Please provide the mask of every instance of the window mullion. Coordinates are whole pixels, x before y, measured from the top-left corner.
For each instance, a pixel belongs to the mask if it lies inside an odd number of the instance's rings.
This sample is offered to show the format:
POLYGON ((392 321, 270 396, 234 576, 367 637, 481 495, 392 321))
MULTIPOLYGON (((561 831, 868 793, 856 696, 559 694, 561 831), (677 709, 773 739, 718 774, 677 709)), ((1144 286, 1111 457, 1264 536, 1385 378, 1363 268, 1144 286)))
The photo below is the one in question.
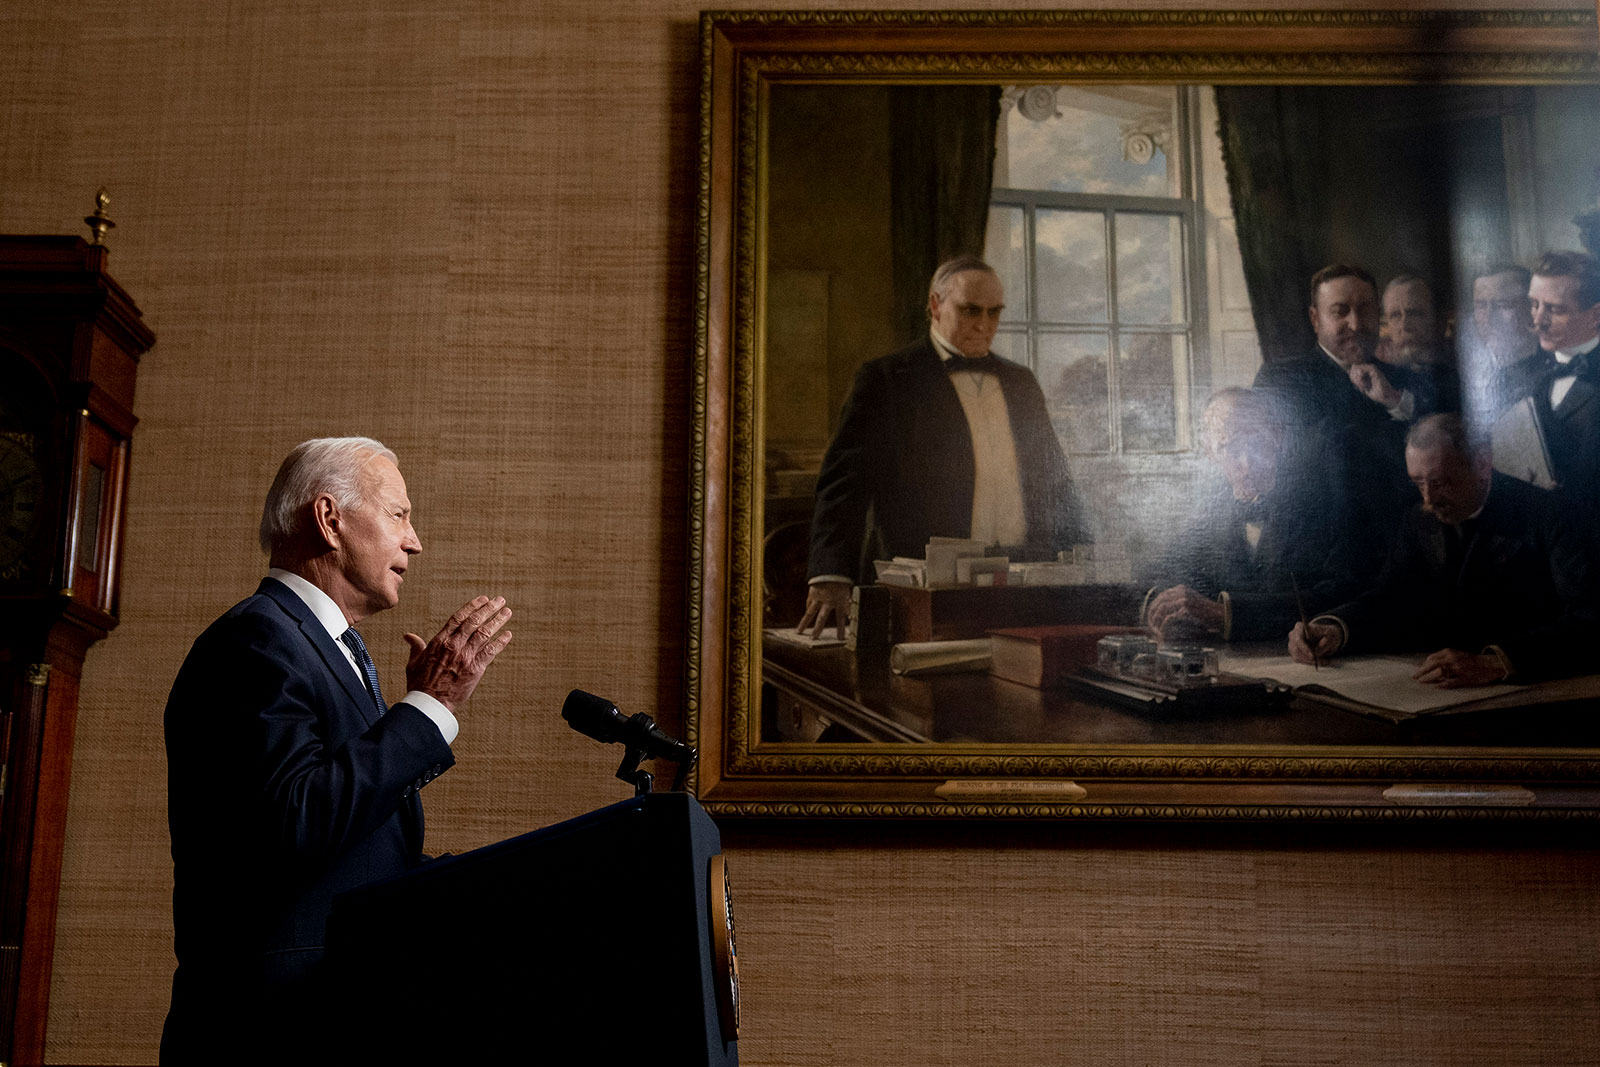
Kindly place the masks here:
POLYGON ((1104 210, 1106 251, 1106 301, 1108 328, 1107 360, 1108 420, 1108 438, 1111 454, 1120 455, 1123 451, 1122 440, 1119 362, 1121 342, 1117 296, 1116 211, 1108 208, 1104 210))
POLYGON ((1036 227, 1037 203, 1031 200, 1024 207, 1025 274, 1026 296, 1028 311, 1025 338, 1026 349, 1024 354, 1030 369, 1037 375, 1039 366, 1038 357, 1039 309, 1036 227))

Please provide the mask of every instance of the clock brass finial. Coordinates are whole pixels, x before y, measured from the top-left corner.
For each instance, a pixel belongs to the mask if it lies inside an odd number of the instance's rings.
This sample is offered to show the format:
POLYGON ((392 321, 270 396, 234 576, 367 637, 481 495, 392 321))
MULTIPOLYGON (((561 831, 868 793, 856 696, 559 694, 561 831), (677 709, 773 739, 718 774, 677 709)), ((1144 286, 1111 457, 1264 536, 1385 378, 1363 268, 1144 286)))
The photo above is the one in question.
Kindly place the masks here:
POLYGON ((91 231, 90 243, 94 245, 104 245, 106 233, 117 224, 106 216, 106 209, 109 204, 110 199, 107 189, 102 186, 97 192, 95 197, 96 205, 94 213, 84 218, 91 231))

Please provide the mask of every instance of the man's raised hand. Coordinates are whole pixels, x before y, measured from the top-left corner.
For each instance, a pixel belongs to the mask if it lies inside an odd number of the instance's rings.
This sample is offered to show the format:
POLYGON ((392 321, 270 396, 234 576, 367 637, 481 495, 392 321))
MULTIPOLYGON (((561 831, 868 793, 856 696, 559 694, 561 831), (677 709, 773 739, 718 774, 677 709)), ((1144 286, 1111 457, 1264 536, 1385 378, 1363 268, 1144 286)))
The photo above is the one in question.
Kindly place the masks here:
POLYGON ((512 614, 503 597, 477 596, 456 611, 431 641, 424 642, 420 636, 410 633, 403 635, 411 649, 406 670, 408 688, 426 693, 436 698, 452 712, 469 698, 488 666, 512 639, 512 632, 501 630, 512 614))

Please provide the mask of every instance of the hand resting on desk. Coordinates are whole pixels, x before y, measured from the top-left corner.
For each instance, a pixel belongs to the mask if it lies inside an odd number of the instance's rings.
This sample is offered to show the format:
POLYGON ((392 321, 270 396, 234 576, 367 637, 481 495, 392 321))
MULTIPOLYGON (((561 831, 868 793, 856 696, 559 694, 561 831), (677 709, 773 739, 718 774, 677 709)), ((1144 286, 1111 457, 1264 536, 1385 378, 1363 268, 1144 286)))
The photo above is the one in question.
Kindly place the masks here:
POLYGON ((1443 649, 1428 656, 1413 677, 1418 681, 1446 688, 1456 688, 1495 684, 1505 680, 1507 673, 1503 662, 1494 654, 1474 654, 1452 649, 1443 649))
POLYGON ((809 633, 814 637, 821 637, 830 617, 835 620, 838 638, 844 640, 846 633, 852 585, 848 582, 820 581, 812 583, 808 588, 805 612, 796 628, 796 632, 809 633))
POLYGON ((1223 608, 1221 602, 1202 596, 1186 585, 1179 585, 1167 589, 1151 599, 1146 615, 1147 626, 1163 641, 1220 634, 1223 626, 1223 608))
MULTIPOLYGON (((1474 654, 1452 649, 1443 649, 1430 654, 1412 676, 1417 681, 1449 689, 1494 684, 1504 681, 1507 676, 1506 668, 1500 658, 1490 653, 1474 654)), ((1343 643, 1340 627, 1330 623, 1313 621, 1308 624, 1296 624, 1289 634, 1289 653, 1295 661, 1304 664, 1313 662, 1313 649, 1317 660, 1325 661, 1337 653, 1343 643)))

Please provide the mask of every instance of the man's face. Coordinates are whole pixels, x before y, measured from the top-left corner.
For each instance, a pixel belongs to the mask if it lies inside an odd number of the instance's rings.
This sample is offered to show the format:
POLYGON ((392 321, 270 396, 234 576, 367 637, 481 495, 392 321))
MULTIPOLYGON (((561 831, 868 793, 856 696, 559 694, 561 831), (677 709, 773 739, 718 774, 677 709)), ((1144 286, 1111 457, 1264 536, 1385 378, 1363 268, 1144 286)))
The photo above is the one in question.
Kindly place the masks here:
POLYGON ((410 522, 411 508, 404 481, 395 465, 384 457, 372 456, 361 470, 362 503, 354 509, 340 510, 336 554, 341 590, 329 592, 353 622, 396 605, 410 556, 421 551, 421 544, 410 522))
POLYGON ((1318 288, 1314 305, 1310 309, 1310 320, 1320 345, 1345 366, 1370 362, 1378 338, 1379 315, 1377 297, 1372 286, 1358 277, 1346 276, 1324 281, 1318 288))
POLYGON ((1487 457, 1471 460, 1448 446, 1437 446, 1421 449, 1408 447, 1405 452, 1408 474, 1420 492, 1424 509, 1445 525, 1458 525, 1481 508, 1485 499, 1491 474, 1491 463, 1487 457))
POLYGON ((1579 280, 1571 276, 1549 276, 1535 274, 1531 280, 1528 297, 1533 324, 1541 346, 1545 351, 1567 350, 1582 345, 1600 333, 1600 304, 1583 306, 1578 294, 1579 280))
POLYGON ((1427 362, 1434 357, 1438 339, 1436 311, 1431 293, 1426 284, 1419 280, 1388 286, 1383 297, 1383 321, 1396 356, 1402 364, 1417 364, 1427 362))
POLYGON ((1223 436, 1213 443, 1213 455, 1219 464, 1235 498, 1244 502, 1251 502, 1261 498, 1270 492, 1275 482, 1278 462, 1269 439, 1263 434, 1244 434, 1231 436, 1223 436))
POLYGON ((1003 291, 998 277, 982 270, 968 270, 951 278, 943 297, 936 293, 930 296, 929 312, 934 325, 942 336, 966 356, 976 358, 988 354, 1004 305, 1003 291))
POLYGON ((1205 437, 1209 456, 1220 466, 1236 500, 1244 502, 1254 501, 1270 493, 1274 485, 1278 466, 1279 443, 1272 434, 1255 427, 1244 425, 1227 398, 1220 398, 1206 413, 1205 437))
POLYGON ((1528 296, 1515 273, 1507 272, 1475 278, 1473 285, 1473 323, 1479 338, 1494 357, 1502 361, 1518 359, 1530 354, 1535 335, 1530 316, 1528 296))

